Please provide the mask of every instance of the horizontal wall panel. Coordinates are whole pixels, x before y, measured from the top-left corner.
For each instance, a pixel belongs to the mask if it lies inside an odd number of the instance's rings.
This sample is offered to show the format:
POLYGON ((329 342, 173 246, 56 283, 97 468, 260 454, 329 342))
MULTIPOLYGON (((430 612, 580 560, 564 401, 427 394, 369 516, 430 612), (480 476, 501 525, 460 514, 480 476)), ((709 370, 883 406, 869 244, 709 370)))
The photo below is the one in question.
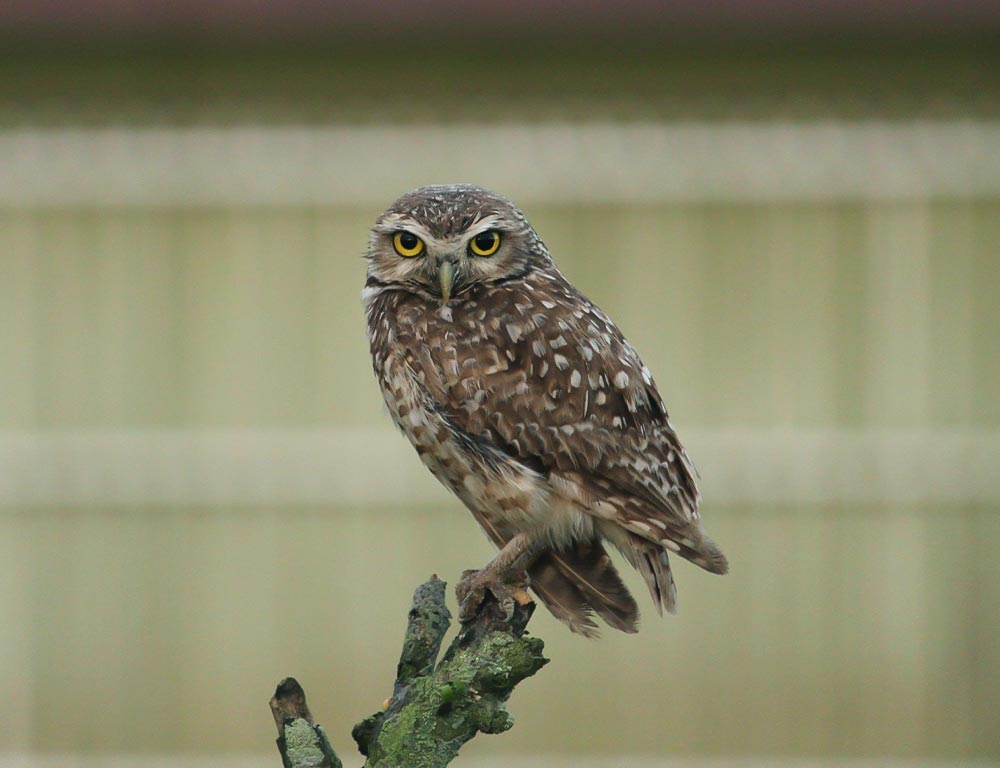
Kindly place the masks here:
POLYGON ((1000 194, 1000 125, 994 122, 870 122, 848 123, 570 123, 481 125, 177 128, 12 129, 0 131, 0 206, 225 206, 382 205, 408 189, 426 183, 473 181, 504 191, 521 201, 617 202, 747 200, 911 199, 942 196, 966 198, 1000 194))

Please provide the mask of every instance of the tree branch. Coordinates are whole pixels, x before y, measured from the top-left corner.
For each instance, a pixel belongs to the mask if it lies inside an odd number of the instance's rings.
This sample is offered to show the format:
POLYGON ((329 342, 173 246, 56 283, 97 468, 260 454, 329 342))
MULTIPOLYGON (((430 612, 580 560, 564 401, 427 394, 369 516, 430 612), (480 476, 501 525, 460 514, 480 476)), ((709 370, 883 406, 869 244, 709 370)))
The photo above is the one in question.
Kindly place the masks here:
MULTIPOLYGON (((415 590, 393 692, 383 711, 377 712, 356 725, 351 733, 367 760, 365 768, 436 768, 447 765, 457 754, 462 745, 479 733, 500 733, 510 728, 514 720, 504 705, 518 683, 538 671, 548 660, 542 656, 543 641, 525 636, 525 628, 535 608, 530 599, 516 600, 513 615, 508 618, 489 593, 473 619, 463 625, 439 663, 438 657, 442 641, 450 625, 450 614, 445 604, 445 583, 435 576, 415 590)), ((281 736, 277 742, 286 768, 317 766, 339 768, 340 764, 321 727, 312 724, 301 688, 291 679, 282 682, 271 704, 281 736), (314 762, 290 762, 292 735, 300 736, 314 762), (279 711, 275 709, 275 700, 290 702, 300 695, 301 709, 289 704, 279 711), (279 698, 282 687, 293 683, 298 693, 279 698)))
POLYGON ((342 764, 334 751, 322 726, 315 725, 307 705, 304 692, 299 683, 293 678, 286 678, 279 683, 270 704, 279 735, 277 742, 284 768, 342 768, 342 764))

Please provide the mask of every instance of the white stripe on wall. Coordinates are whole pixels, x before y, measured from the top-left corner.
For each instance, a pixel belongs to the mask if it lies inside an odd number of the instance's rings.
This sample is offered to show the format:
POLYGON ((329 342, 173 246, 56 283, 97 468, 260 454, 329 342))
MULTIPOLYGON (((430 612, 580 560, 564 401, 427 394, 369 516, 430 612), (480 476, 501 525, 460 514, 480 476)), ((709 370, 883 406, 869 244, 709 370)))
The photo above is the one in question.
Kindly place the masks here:
POLYGON ((403 191, 430 182, 473 181, 504 191, 523 202, 814 201, 841 199, 916 199, 934 196, 970 197, 1000 194, 1000 121, 875 122, 633 123, 385 126, 15 129, 0 132, 0 207, 78 206, 383 205, 403 191))
MULTIPOLYGON (((407 442, 389 428, 366 430, 297 430, 0 432, 0 505, 22 508, 49 507, 171 505, 288 505, 311 504, 401 505, 447 503, 447 495, 417 459, 407 442)), ((735 429, 690 430, 683 433, 702 474, 706 502, 723 503, 801 504, 835 502, 860 503, 997 503, 1000 499, 1000 431, 735 429)))

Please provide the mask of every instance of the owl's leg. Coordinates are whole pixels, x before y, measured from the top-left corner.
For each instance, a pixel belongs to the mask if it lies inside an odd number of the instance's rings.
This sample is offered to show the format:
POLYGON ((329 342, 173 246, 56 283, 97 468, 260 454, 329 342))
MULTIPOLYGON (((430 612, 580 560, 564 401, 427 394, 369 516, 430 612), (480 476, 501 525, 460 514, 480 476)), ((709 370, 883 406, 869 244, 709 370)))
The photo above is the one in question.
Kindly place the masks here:
POLYGON ((486 566, 479 570, 466 571, 456 586, 456 594, 459 604, 459 621, 465 622, 474 618, 488 591, 494 596, 508 620, 513 614, 515 601, 523 604, 531 600, 526 591, 529 581, 526 569, 536 551, 535 543, 532 537, 523 532, 514 536, 486 566))

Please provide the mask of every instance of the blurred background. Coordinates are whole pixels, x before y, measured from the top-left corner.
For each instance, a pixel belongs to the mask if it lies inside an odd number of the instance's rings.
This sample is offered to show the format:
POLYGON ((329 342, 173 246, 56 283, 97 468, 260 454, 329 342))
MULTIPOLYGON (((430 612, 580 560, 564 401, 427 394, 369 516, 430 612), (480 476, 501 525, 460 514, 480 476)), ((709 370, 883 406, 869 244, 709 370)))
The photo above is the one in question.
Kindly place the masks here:
POLYGON ((725 579, 679 564, 680 614, 660 621, 649 609, 642 633, 585 642, 540 612, 531 624, 553 662, 514 693, 514 731, 468 744, 456 766, 997 765, 1000 757, 1000 14, 997 3, 817 2, 462 3, 167 3, 6 0, 0 9, 0 681, 0 766, 278 765, 268 699, 280 677, 296 675, 346 763, 359 766, 348 730, 389 694, 412 590, 435 571, 451 582, 492 555, 470 515, 430 477, 386 416, 371 372, 359 296, 368 226, 397 195, 423 183, 467 181, 498 189, 521 205, 570 279, 613 316, 647 361, 703 478, 705 525, 733 563, 725 579))

